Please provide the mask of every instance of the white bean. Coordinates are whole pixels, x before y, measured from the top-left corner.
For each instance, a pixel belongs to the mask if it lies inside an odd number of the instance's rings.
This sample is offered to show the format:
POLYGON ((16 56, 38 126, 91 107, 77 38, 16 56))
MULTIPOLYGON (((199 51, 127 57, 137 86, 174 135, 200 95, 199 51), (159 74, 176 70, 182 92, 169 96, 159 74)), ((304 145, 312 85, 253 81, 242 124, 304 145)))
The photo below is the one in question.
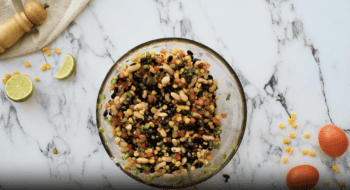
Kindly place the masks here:
POLYGON ((172 138, 177 138, 178 136, 178 132, 173 132, 172 134, 172 138))
POLYGON ((167 102, 171 102, 170 95, 171 94, 167 93, 165 95, 165 99, 167 102))
POLYGON ((128 124, 125 128, 129 131, 132 129, 132 125, 130 124, 128 124))
POLYGON ((169 74, 173 75, 174 73, 174 71, 169 65, 165 64, 164 66, 163 64, 163 69, 167 71, 169 74))
POLYGON ((129 147, 126 147, 122 148, 124 147, 119 147, 119 149, 121 152, 125 152, 129 151, 129 147))
POLYGON ((170 149, 174 152, 181 152, 181 148, 179 147, 173 147, 170 149))
POLYGON ((132 66, 130 66, 125 70, 130 73, 133 72, 134 72, 140 69, 141 65, 142 64, 136 64, 132 66))
POLYGON ((164 129, 162 128, 160 131, 160 133, 162 137, 166 137, 167 135, 164 129))
POLYGON ((190 88, 192 88, 195 84, 197 81, 197 77, 193 77, 195 78, 192 78, 191 83, 187 86, 190 88))
POLYGON ((198 114, 200 113, 194 112, 192 114, 193 117, 198 118, 202 118, 202 115, 198 114))
POLYGON ((175 92, 171 92, 171 96, 175 99, 177 100, 181 100, 180 96, 176 93, 175 92))
POLYGON ((185 142, 187 139, 187 137, 181 137, 180 140, 181 142, 185 142))
POLYGON ((158 164, 153 168, 156 170, 156 171, 160 169, 161 168, 162 168, 166 166, 166 162, 162 162, 158 164))
POLYGON ((176 139, 172 139, 172 144, 173 142, 174 146, 177 146, 178 142, 176 139))
POLYGON ((208 81, 206 79, 200 78, 198 80, 199 83, 208 84, 208 81))
POLYGON ((142 98, 144 98, 144 100, 147 96, 147 90, 144 90, 143 93, 142 98))
POLYGON ((212 92, 214 92, 216 90, 217 86, 217 80, 213 80, 213 84, 209 87, 209 91, 212 92))
POLYGON ((114 139, 116 143, 117 144, 120 142, 121 138, 119 137, 117 137, 114 139))
POLYGON ((207 141, 214 140, 214 137, 212 136, 202 135, 203 140, 207 141))
POLYGON ((123 103, 127 98, 127 94, 125 93, 121 96, 120 101, 120 103, 123 103))
POLYGON ((121 141, 119 145, 120 147, 124 148, 128 146, 128 143, 123 141, 121 141))
POLYGON ((135 151, 134 154, 135 157, 138 157, 139 156, 139 152, 137 151, 135 151))
POLYGON ((115 105, 116 104, 119 104, 120 100, 120 97, 118 96, 116 96, 114 100, 115 105))
POLYGON ((134 116, 138 118, 142 118, 140 119, 144 120, 144 116, 139 113, 140 112, 134 111, 134 116))
POLYGON ((213 82, 213 80, 208 80, 208 84, 211 85, 213 82))
POLYGON ((144 164, 149 163, 149 159, 145 158, 137 158, 137 162, 140 163, 144 164))
POLYGON ((191 169, 192 172, 195 168, 195 166, 191 166, 190 170, 191 169))
POLYGON ((167 117, 169 115, 166 113, 162 112, 157 114, 159 115, 157 116, 163 117, 167 117))
POLYGON ((163 156, 162 159, 163 162, 172 162, 172 157, 168 156, 163 156))
POLYGON ((162 85, 165 86, 170 82, 170 77, 169 76, 165 76, 161 81, 162 85))
POLYGON ((162 177, 167 179, 171 179, 175 177, 173 174, 163 174, 163 176, 162 177))
POLYGON ((148 104, 144 102, 142 102, 140 103, 135 105, 134 108, 135 110, 148 109, 148 104))
POLYGON ((163 175, 164 173, 165 175, 166 169, 161 169, 157 171, 156 169, 156 171, 153 175, 154 177, 158 177, 163 175))
POLYGON ((113 116, 117 115, 118 112, 116 106, 115 105, 111 105, 111 107, 110 107, 112 115, 115 115, 113 116))
POLYGON ((188 97, 184 92, 182 89, 179 94, 180 94, 180 97, 182 101, 187 102, 188 101, 188 97))
POLYGON ((202 64, 205 65, 209 64, 205 61, 201 61, 203 60, 199 61, 196 61, 195 66, 196 67, 197 67, 202 64))
POLYGON ((187 160, 187 157, 183 157, 182 160, 181 165, 182 165, 186 164, 187 160))

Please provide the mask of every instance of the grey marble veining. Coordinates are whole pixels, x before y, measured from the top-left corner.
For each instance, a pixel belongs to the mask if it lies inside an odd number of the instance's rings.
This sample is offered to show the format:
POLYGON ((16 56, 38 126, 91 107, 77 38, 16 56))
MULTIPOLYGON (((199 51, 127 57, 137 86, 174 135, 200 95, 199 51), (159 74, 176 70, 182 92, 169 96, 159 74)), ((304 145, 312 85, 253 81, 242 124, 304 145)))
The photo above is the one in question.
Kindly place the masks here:
POLYGON ((191 39, 209 46, 225 58, 239 76, 246 94, 248 109, 248 121, 243 141, 237 153, 232 160, 220 173, 209 180, 190 189, 286 189, 285 176, 292 167, 302 164, 310 164, 316 167, 320 173, 320 180, 316 187, 320 189, 339 189, 337 181, 342 180, 348 189, 350 185, 350 156, 348 150, 341 158, 331 159, 325 155, 319 147, 317 137, 319 130, 323 125, 332 123, 343 129, 350 136, 349 104, 350 86, 350 57, 348 56, 350 48, 350 24, 349 1, 280 1, 275 0, 259 1, 208 1, 162 0, 132 1, 94 0, 50 46, 52 50, 57 47, 63 52, 60 56, 54 53, 48 57, 40 51, 26 56, 0 61, 0 76, 17 71, 27 74, 30 78, 39 77, 41 82, 34 82, 35 90, 33 97, 25 103, 14 103, 5 96, 4 86, 0 87, 0 187, 7 189, 15 188, 17 183, 22 188, 37 189, 49 185, 70 188, 81 188, 116 189, 124 186, 130 189, 141 188, 150 188, 135 181, 124 174, 111 161, 100 142, 96 125, 95 110, 98 90, 109 68, 128 50, 144 42, 163 37, 179 37, 191 39), (66 81, 58 81, 53 77, 63 60, 66 53, 72 54, 77 60, 77 72, 66 81), (290 155, 283 149, 287 146, 281 142, 292 131, 298 135, 289 145, 294 148, 294 154, 290 155), (292 113, 296 113, 299 127, 293 130, 286 121, 292 113), (317 156, 313 157, 301 153, 302 148, 315 151, 317 156), (47 61, 53 68, 42 73, 39 68, 47 61), (330 167, 336 163, 340 170, 340 174, 335 174, 330 167), (32 65, 31 69, 24 67, 23 61, 29 61, 32 65), (229 183, 224 182, 223 174, 230 174, 229 183), (286 123, 286 128, 282 130, 277 127, 280 122, 286 123), (326 180, 330 181, 330 186, 324 188, 322 182, 326 180), (302 137, 305 132, 312 133, 309 139, 302 137), (282 157, 288 157, 289 161, 285 164, 281 162, 282 157), (60 154, 52 153, 55 147, 60 154))

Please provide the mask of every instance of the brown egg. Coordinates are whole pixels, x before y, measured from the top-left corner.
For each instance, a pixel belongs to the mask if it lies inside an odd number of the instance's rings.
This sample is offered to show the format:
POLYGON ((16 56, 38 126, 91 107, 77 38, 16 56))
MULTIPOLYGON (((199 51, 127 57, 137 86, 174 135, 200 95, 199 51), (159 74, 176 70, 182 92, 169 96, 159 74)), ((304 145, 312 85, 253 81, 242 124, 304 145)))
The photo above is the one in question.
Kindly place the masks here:
POLYGON ((289 189, 294 190, 311 190, 317 183, 319 179, 319 174, 318 170, 314 167, 310 165, 300 165, 291 169, 288 173, 286 177, 286 182, 289 189))

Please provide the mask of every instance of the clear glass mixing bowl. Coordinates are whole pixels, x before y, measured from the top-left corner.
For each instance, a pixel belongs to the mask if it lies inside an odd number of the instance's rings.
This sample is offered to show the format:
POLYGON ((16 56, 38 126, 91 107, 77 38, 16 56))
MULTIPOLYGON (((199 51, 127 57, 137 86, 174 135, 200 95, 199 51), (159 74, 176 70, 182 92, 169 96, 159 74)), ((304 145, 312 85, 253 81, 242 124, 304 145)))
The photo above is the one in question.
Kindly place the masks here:
POLYGON ((140 174, 136 175, 133 171, 124 171, 124 165, 128 163, 120 158, 124 155, 119 150, 118 146, 115 142, 109 126, 103 119, 103 115, 104 109, 97 110, 96 115, 97 123, 97 127, 105 127, 105 133, 99 133, 102 143, 113 162, 125 173, 134 179, 140 182, 154 187, 163 188, 186 188, 200 183, 212 177, 228 164, 235 154, 242 140, 246 125, 247 114, 246 101, 241 83, 230 65, 217 53, 208 47, 195 41, 179 38, 164 38, 147 42, 137 46, 129 51, 120 58, 108 72, 100 88, 99 94, 105 94, 107 99, 101 101, 97 97, 97 104, 105 105, 110 98, 111 93, 108 92, 109 88, 109 84, 113 76, 118 75, 124 64, 131 64, 130 60, 138 53, 149 52, 153 51, 158 52, 164 48, 168 51, 177 48, 179 49, 190 50, 194 53, 194 57, 208 62, 211 66, 209 70, 214 79, 218 79, 218 89, 217 94, 220 98, 217 101, 217 114, 226 113, 228 118, 221 119, 222 126, 221 143, 221 150, 213 150, 213 158, 210 167, 198 169, 189 172, 188 175, 171 179, 167 179, 160 177, 149 180, 146 176, 147 174, 140 174), (231 94, 230 99, 226 101, 226 98, 229 93, 231 94), (227 155, 226 159, 222 158, 223 153, 227 155))

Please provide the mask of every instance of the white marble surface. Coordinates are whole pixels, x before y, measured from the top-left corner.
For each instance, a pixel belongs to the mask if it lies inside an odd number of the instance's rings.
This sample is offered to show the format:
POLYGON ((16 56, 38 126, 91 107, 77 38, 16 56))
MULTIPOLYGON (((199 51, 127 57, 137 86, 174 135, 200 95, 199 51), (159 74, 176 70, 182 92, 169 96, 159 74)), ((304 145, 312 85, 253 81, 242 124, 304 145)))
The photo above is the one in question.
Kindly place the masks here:
POLYGON ((146 41, 164 37, 183 37, 203 43, 221 54, 232 66, 239 75, 247 97, 248 113, 248 122, 243 141, 232 161, 216 176, 192 189, 286 189, 285 177, 290 168, 300 164, 310 164, 316 167, 320 173, 320 180, 316 187, 321 189, 338 189, 337 181, 342 180, 350 189, 350 150, 338 160, 331 160, 323 154, 318 145, 317 134, 323 124, 332 123, 342 128, 350 137, 350 55, 350 1, 339 1, 314 0, 304 1, 237 1, 225 0, 213 1, 207 0, 197 1, 175 0, 171 1, 153 0, 137 1, 107 0, 101 1, 93 0, 86 8, 50 47, 62 49, 62 55, 53 54, 50 58, 41 52, 0 62, 0 76, 17 70, 21 73, 25 73, 31 78, 40 77, 42 82, 34 82, 36 94, 26 103, 14 103, 6 97, 3 84, 0 89, 0 189, 49 188, 59 187, 72 188, 119 189, 149 188, 128 177, 113 164, 101 144, 96 127, 95 109, 98 90, 107 72, 116 60, 131 48, 146 41), (58 81, 53 77, 63 60, 66 53, 71 53, 76 59, 78 64, 76 75, 65 81, 58 81), (283 131, 277 127, 280 122, 286 123, 290 113, 297 113, 299 128, 293 129, 288 125, 283 131), (281 140, 294 130, 298 136, 290 142, 295 154, 289 156, 281 140), (305 156, 300 153, 303 148, 316 151, 316 157, 305 156), (38 68, 48 61, 53 67, 50 71, 42 72, 38 68), (335 174, 329 167, 335 161, 340 168, 340 174, 335 174), (231 175, 228 183, 224 183, 223 173, 231 175), (24 60, 33 63, 31 68, 24 68, 24 60), (307 140, 301 135, 308 131, 312 136, 307 140), (323 187, 322 181, 330 180, 330 186, 323 187), (281 158, 287 156, 290 162, 283 164, 281 158), (58 148, 59 155, 52 154, 53 148, 58 148))

